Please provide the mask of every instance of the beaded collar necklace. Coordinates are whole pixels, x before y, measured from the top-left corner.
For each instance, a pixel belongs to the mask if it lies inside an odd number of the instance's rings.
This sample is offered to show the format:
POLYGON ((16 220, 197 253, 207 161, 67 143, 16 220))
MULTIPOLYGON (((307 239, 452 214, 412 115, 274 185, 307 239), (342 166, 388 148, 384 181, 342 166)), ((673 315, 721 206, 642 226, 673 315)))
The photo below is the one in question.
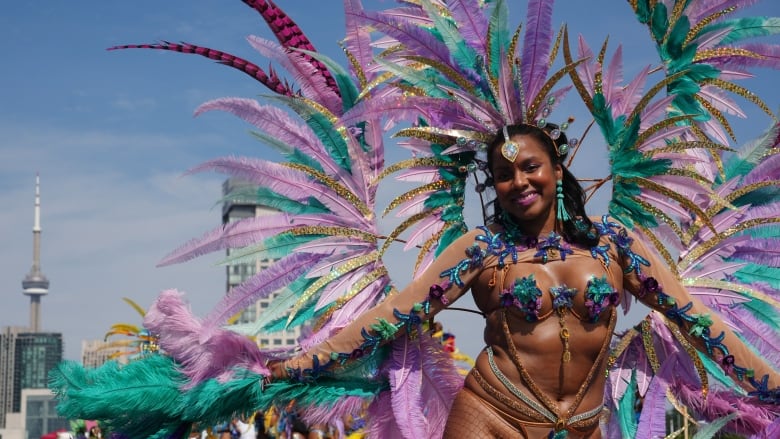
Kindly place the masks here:
POLYGON ((503 210, 499 215, 499 219, 504 229, 504 239, 507 245, 523 247, 526 249, 536 248, 537 252, 534 256, 541 257, 543 263, 547 263, 549 252, 557 250, 562 260, 566 260, 566 254, 573 254, 570 244, 565 240, 563 236, 552 230, 546 237, 532 237, 523 234, 518 224, 503 210))

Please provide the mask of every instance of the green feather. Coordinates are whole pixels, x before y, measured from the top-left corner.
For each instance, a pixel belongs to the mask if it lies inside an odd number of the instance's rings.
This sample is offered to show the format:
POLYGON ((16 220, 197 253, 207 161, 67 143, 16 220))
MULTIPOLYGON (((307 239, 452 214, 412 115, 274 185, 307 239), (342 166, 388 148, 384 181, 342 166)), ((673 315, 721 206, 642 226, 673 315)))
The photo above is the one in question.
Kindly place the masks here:
POLYGON ((448 190, 440 190, 428 196, 424 203, 424 207, 427 209, 435 209, 439 207, 451 205, 457 201, 448 190))
POLYGON ((738 280, 746 284, 751 284, 755 282, 759 282, 767 284, 776 289, 780 289, 780 268, 774 267, 768 267, 755 264, 749 264, 734 273, 738 280))
POLYGON ((350 160, 347 146, 345 141, 334 125, 330 121, 327 116, 321 113, 316 109, 307 104, 305 100, 284 96, 274 95, 272 96, 267 96, 268 99, 281 101, 286 104, 302 118, 317 136, 334 162, 343 169, 350 171, 350 160))
POLYGON ((342 108, 345 113, 357 103, 358 97, 360 92, 353 81, 348 71, 341 65, 330 58, 319 52, 314 52, 301 49, 295 49, 308 55, 325 64, 331 74, 334 78, 338 87, 342 100, 342 108))
POLYGON ((667 38, 665 46, 666 52, 671 56, 677 58, 682 52, 684 42, 690 29, 690 23, 687 16, 683 16, 678 19, 667 38))
POLYGON ((453 61, 463 67, 469 68, 473 66, 473 62, 477 55, 475 51, 466 44, 461 34, 452 20, 443 16, 433 5, 429 0, 422 0, 421 3, 429 17, 433 21, 436 32, 440 39, 448 48, 453 61))
POLYGON ((248 186, 235 189, 218 201, 219 206, 226 202, 240 204, 255 204, 270 207, 280 211, 295 214, 305 214, 326 213, 331 212, 320 202, 312 197, 305 203, 293 200, 277 193, 266 187, 258 187, 248 186))
POLYGON ((319 239, 326 235, 294 235, 288 232, 283 232, 266 239, 259 244, 232 251, 230 255, 219 262, 219 264, 224 265, 251 263, 264 259, 272 259, 281 258, 290 254, 300 245, 319 239))
POLYGON ((441 216, 441 220, 448 222, 462 222, 464 218, 463 215, 463 207, 459 205, 455 204, 447 207, 442 211, 441 216))
POLYGON ((715 379, 729 389, 733 389, 743 395, 746 393, 741 387, 734 382, 732 378, 725 374, 721 366, 713 360, 700 352, 697 351, 698 356, 701 360, 705 369, 710 377, 715 379))
POLYGON ((306 154, 284 142, 264 132, 251 131, 249 133, 259 140, 265 143, 281 153, 285 158, 294 163, 298 163, 313 167, 318 170, 323 171, 321 164, 306 154))
POLYGON ((637 0, 636 12, 637 18, 639 22, 645 24, 649 23, 651 15, 650 5, 649 4, 649 0, 637 0))
POLYGON ((464 223, 460 222, 452 225, 447 228, 444 232, 439 240, 438 246, 436 250, 435 256, 437 256, 453 242, 463 235, 465 232, 466 227, 464 223))
POLYGON ((710 439, 714 437, 727 423, 735 419, 739 414, 738 412, 734 412, 724 417, 719 418, 703 426, 698 427, 697 433, 693 436, 693 439, 710 439))
POLYGON ((501 69, 500 66, 507 54, 509 39, 509 35, 507 18, 509 15, 505 0, 497 0, 491 15, 489 22, 487 41, 488 41, 489 60, 490 64, 486 66, 490 74, 494 78, 499 78, 501 69))
POLYGON ((658 1, 653 8, 650 25, 650 29, 656 42, 659 43, 663 41, 669 26, 668 11, 665 5, 658 1))
POLYGON ((437 85, 440 84, 454 86, 444 75, 438 75, 434 73, 429 69, 417 70, 402 66, 395 63, 390 63, 379 58, 376 61, 384 66, 389 71, 410 85, 424 91, 427 96, 437 98, 450 99, 450 96, 437 85))
POLYGON ((702 29, 701 34, 707 33, 711 31, 727 28, 731 29, 729 33, 724 37, 720 44, 725 45, 731 44, 744 39, 774 35, 780 33, 780 17, 745 17, 726 20, 718 23, 714 23, 702 29))
POLYGON ((635 373, 632 371, 631 380, 622 397, 618 403, 618 414, 620 427, 623 437, 631 438, 635 437, 638 425, 638 418, 636 410, 636 382, 635 373))

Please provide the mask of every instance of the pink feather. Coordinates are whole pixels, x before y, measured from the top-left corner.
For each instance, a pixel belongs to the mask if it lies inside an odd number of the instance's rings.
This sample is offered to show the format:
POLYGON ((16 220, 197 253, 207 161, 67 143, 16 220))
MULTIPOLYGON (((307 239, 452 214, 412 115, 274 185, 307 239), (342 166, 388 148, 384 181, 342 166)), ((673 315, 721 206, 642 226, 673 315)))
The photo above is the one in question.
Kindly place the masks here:
POLYGON ((438 214, 432 214, 427 217, 416 224, 413 232, 409 237, 406 244, 404 246, 404 250, 407 251, 415 246, 423 244, 426 241, 432 236, 442 229, 444 223, 440 218, 438 214))
POLYGON ((270 373, 264 366, 266 358, 251 339, 228 330, 218 329, 211 331, 208 337, 202 337, 202 323, 195 318, 182 300, 182 294, 175 290, 165 290, 150 308, 144 319, 144 326, 159 337, 160 347, 180 364, 182 372, 190 378, 187 388, 194 386, 207 379, 222 376, 235 366, 243 367, 264 375, 270 373))

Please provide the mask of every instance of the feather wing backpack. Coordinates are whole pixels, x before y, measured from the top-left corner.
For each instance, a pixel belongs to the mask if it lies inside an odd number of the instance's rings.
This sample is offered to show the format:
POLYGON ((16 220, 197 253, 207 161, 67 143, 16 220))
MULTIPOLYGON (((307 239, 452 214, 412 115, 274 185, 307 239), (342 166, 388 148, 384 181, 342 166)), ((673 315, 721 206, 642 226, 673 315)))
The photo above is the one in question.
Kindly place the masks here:
MULTIPOLYGON (((410 314, 397 316, 400 323, 378 322, 336 375, 317 362, 297 381, 264 383, 268 360, 284 359, 293 353, 259 349, 251 336, 302 325, 301 348, 317 345, 395 291, 381 257, 405 233, 408 248, 420 248, 414 274, 420 274, 447 246, 468 230, 464 217, 467 187, 473 179, 480 195, 491 185, 481 155, 497 129, 511 123, 545 121, 567 93, 575 89, 591 113, 609 148, 612 195, 609 213, 643 237, 690 290, 739 332, 743 341, 771 363, 778 357, 778 261, 771 251, 777 244, 777 121, 763 137, 739 149, 729 146, 727 114, 738 108, 725 92, 735 92, 766 108, 759 99, 731 81, 755 66, 777 67, 777 45, 740 43, 745 39, 774 32, 771 19, 728 19, 733 9, 751 1, 631 1, 639 21, 647 25, 663 60, 663 78, 644 92, 650 69, 623 85, 619 50, 605 68, 606 46, 595 57, 583 41, 574 58, 566 29, 552 30, 552 1, 529 0, 524 27, 510 33, 506 2, 419 0, 379 12, 364 11, 358 0, 345 0, 347 69, 319 53, 296 24, 271 1, 243 1, 269 24, 279 43, 250 36, 251 47, 286 68, 297 89, 274 72, 227 53, 190 44, 163 43, 116 47, 158 49, 201 55, 246 73, 273 91, 262 99, 224 98, 203 104, 196 113, 215 110, 229 111, 257 128, 256 137, 283 154, 280 162, 231 157, 212 160, 192 170, 222 172, 257 184, 251 200, 278 210, 274 215, 243 220, 214 230, 170 253, 161 264, 179 263, 210 252, 232 249, 229 262, 269 258, 277 261, 232 291, 202 319, 191 315, 179 291, 164 291, 146 314, 143 326, 155 335, 160 349, 122 367, 112 363, 91 371, 71 362, 60 365, 52 381, 63 416, 100 420, 127 437, 184 437, 195 423, 209 424, 294 400, 309 423, 332 422, 367 408, 368 430, 372 437, 440 437, 452 399, 464 382, 449 357, 410 314), (383 212, 396 211, 406 218, 386 237, 378 230, 377 187, 392 174, 421 185, 393 200, 383 212), (270 310, 254 325, 226 327, 229 318, 256 300, 276 295, 270 310), (391 166, 384 163, 385 126, 407 124, 394 133, 414 156, 391 166), (410 336, 393 337, 403 325, 410 336), (561 54, 565 64, 552 67, 561 54), (383 34, 373 41, 369 31, 383 34)), ((776 411, 777 393, 745 370, 740 376, 755 389, 751 395, 729 377, 741 366, 707 329, 706 318, 675 307, 676 312, 653 314, 614 343, 606 398, 616 414, 605 428, 609 437, 652 437, 661 433, 665 401, 688 405, 701 420, 725 419, 734 430, 754 433, 767 428, 776 411), (700 356, 679 333, 689 318, 712 352, 700 356)), ((572 158, 581 142, 569 141, 572 158)))

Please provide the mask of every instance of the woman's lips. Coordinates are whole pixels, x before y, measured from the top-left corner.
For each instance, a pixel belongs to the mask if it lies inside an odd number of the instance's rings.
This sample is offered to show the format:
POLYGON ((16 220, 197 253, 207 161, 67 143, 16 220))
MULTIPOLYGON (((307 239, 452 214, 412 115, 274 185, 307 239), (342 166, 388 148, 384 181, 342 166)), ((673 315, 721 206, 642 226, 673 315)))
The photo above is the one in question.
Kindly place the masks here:
POLYGON ((514 201, 517 205, 525 207, 531 204, 539 198, 538 192, 529 192, 514 198, 514 201))

